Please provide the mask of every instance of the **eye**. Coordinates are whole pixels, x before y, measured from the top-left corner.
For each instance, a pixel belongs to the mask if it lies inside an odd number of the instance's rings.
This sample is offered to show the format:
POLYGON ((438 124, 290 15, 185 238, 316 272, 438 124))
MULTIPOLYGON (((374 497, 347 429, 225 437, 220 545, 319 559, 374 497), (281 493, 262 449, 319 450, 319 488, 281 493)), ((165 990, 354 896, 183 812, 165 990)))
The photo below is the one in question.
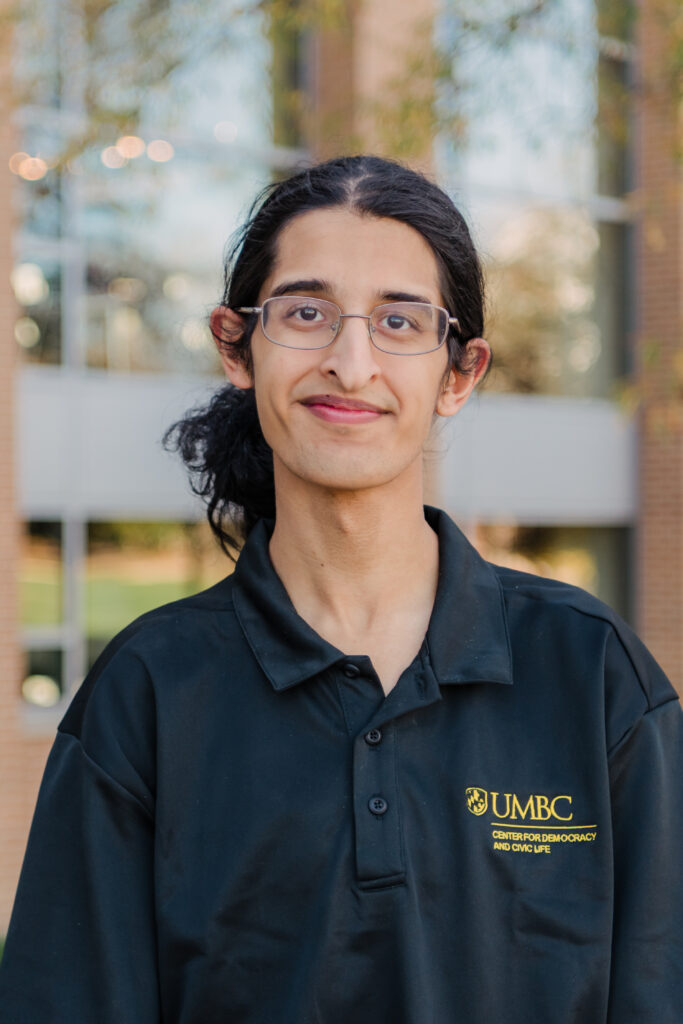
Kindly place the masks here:
POLYGON ((399 332, 412 329, 415 325, 405 316, 395 312, 387 314, 380 319, 380 326, 384 327, 393 332, 399 332))
POLYGON ((294 310, 291 315, 307 323, 315 322, 316 318, 322 318, 322 314, 320 310, 313 306, 301 306, 294 310))
MULTIPOLYGON (((309 300, 299 300, 295 302, 284 299, 282 303, 282 311, 280 315, 283 321, 287 321, 292 328, 303 328, 311 326, 326 325, 334 318, 336 312, 333 308, 329 309, 320 303, 309 300)), ((280 309, 277 304, 274 309, 280 309)))

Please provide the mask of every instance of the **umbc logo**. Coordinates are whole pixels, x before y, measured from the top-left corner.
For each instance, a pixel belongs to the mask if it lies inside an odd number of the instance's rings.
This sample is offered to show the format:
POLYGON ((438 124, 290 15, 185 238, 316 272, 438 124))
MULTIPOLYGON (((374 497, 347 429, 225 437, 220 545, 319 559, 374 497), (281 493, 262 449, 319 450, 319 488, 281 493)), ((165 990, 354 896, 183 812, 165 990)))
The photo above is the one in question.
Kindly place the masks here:
POLYGON ((470 813, 479 816, 485 813, 490 805, 492 814, 496 819, 543 821, 554 819, 564 822, 573 821, 572 803, 572 795, 562 794, 551 797, 544 794, 532 794, 521 797, 514 793, 488 792, 480 787, 469 787, 465 790, 467 807, 470 813))
POLYGON ((467 808, 473 814, 479 816, 486 812, 488 805, 488 795, 486 790, 476 787, 468 787, 466 791, 467 808))

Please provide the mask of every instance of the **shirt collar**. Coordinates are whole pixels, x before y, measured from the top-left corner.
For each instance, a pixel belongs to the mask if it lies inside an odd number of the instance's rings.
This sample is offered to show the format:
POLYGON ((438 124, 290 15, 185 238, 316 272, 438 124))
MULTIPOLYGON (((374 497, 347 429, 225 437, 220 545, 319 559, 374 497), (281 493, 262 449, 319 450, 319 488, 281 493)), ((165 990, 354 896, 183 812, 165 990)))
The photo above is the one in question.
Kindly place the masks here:
MULTIPOLYGON (((424 516, 439 536, 439 574, 436 598, 426 637, 432 668, 439 685, 482 682, 511 684, 513 680, 506 614, 501 584, 492 566, 483 560, 454 523, 442 510, 426 507, 424 516)), ((268 548, 274 522, 261 519, 253 529, 239 557, 233 578, 235 611, 244 634, 259 664, 276 690, 284 690, 320 673, 348 656, 318 635, 297 613, 270 559, 268 548)))

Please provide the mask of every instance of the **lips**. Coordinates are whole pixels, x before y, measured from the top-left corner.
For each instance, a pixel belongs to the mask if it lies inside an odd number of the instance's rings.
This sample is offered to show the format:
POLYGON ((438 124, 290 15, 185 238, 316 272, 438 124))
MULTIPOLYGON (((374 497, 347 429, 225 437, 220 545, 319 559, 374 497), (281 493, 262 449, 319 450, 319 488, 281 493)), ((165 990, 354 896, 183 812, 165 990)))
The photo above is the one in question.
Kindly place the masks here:
POLYGON ((341 397, 335 395, 323 394, 310 396, 302 400, 302 405, 318 418, 330 423, 345 424, 358 424, 371 422, 379 419, 388 411, 370 403, 341 397))
POLYGON ((383 414, 385 410, 369 403, 360 401, 343 398, 339 396, 326 394, 322 395, 314 395, 302 400, 302 404, 309 406, 325 406, 336 409, 354 411, 367 411, 378 414, 383 414))

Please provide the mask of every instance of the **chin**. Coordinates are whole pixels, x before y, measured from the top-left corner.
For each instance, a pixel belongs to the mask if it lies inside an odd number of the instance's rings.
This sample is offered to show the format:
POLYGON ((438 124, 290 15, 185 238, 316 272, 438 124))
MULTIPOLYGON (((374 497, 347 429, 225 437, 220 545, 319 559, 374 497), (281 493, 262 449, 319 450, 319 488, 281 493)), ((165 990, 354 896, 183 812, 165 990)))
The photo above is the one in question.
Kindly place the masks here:
POLYGON ((372 458, 331 458, 296 464, 290 462, 286 468, 303 482, 330 491, 347 492, 369 490, 389 484, 408 467, 395 468, 384 460, 377 462, 372 458))

